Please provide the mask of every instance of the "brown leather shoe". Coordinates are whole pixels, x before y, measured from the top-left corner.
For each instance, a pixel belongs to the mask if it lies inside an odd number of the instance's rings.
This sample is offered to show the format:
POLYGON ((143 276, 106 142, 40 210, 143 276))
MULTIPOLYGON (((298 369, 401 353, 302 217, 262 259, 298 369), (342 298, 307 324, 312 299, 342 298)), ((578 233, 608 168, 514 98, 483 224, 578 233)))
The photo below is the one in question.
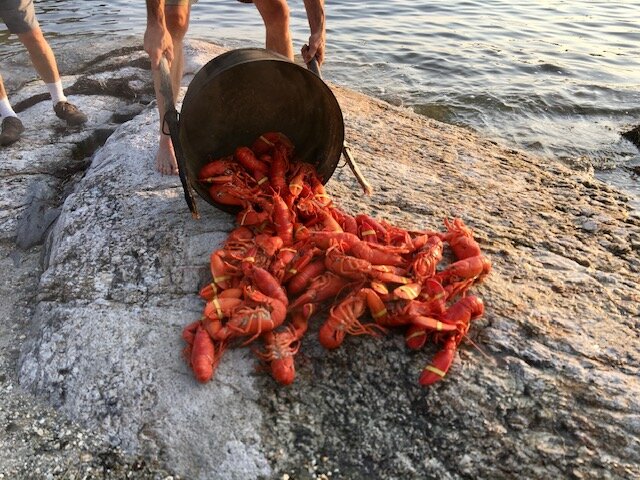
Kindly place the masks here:
POLYGON ((24 126, 18 117, 11 116, 3 118, 0 130, 0 146, 6 146, 10 145, 14 143, 19 139, 21 134, 24 130, 24 126))
POLYGON ((62 101, 57 103, 54 107, 54 109, 56 116, 66 121, 68 126, 75 126, 83 124, 87 121, 87 116, 82 112, 74 105, 66 101, 62 101))

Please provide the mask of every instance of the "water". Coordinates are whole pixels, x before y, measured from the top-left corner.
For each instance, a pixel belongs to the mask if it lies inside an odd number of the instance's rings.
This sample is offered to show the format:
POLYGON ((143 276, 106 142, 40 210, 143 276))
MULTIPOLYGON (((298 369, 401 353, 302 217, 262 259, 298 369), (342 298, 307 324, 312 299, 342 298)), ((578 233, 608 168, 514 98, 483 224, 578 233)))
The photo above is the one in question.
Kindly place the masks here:
MULTIPOLYGON (((630 193, 635 208, 640 211, 640 184, 632 169, 640 169, 640 152, 618 134, 640 123, 640 30, 636 27, 640 12, 639 1, 587 1, 535 0, 530 2, 449 0, 418 2, 414 0, 381 1, 335 0, 327 3, 327 58, 322 72, 326 79, 445 122, 473 127, 487 137, 521 149, 558 159, 578 169, 595 169, 596 176, 630 193)), ((87 36, 143 34, 146 21, 145 2, 36 0, 37 15, 45 33, 57 54, 87 36)), ((255 7, 230 0, 202 0, 193 7, 189 37, 213 41, 229 48, 263 46, 264 28, 255 7)), ((307 41, 308 27, 302 1, 290 2, 295 51, 307 41)), ((16 38, 0 31, 0 63, 23 49, 16 38)))

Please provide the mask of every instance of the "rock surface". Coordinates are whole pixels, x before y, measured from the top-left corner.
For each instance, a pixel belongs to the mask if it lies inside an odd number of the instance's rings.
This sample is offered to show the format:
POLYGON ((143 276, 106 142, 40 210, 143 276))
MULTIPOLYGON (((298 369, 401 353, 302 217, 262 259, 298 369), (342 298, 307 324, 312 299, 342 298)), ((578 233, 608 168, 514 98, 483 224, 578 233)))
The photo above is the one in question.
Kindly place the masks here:
MULTIPOLYGON (((344 114, 347 139, 375 193, 364 198, 348 168, 339 168, 326 186, 337 204, 351 213, 365 212, 407 228, 443 229, 443 218, 459 216, 473 229, 480 244, 493 263, 492 275, 472 291, 486 302, 485 316, 474 324, 447 378, 429 389, 420 388, 416 379, 434 351, 408 352, 400 334, 381 338, 350 337, 338 351, 324 351, 311 331, 301 346, 295 383, 285 389, 255 370, 255 359, 247 348, 226 352, 212 383, 197 385, 181 356, 180 329, 202 313, 197 289, 208 277, 208 254, 222 242, 233 225, 233 218, 200 201, 201 221, 190 219, 177 177, 163 177, 152 169, 158 117, 149 100, 149 76, 142 52, 134 49, 105 56, 73 80, 79 101, 89 113, 90 124, 80 132, 60 132, 54 118, 26 131, 27 140, 0 152, 2 175, 0 234, 2 253, 2 324, 3 370, 0 387, 15 400, 15 370, 21 386, 56 409, 42 416, 72 420, 68 430, 91 436, 91 448, 73 443, 72 452, 89 455, 85 464, 95 473, 104 452, 131 477, 146 478, 175 474, 189 478, 619 478, 640 477, 640 338, 640 219, 623 195, 586 174, 489 142, 469 131, 440 123, 340 87, 332 86, 344 114), (92 149, 111 130, 115 131, 91 157, 92 149), (114 119, 133 118, 116 127, 114 119)), ((14 449, 30 423, 7 402, 0 411, 3 421, 1 474, 30 476, 19 464, 38 448, 14 449)), ((190 42, 190 73, 223 50, 211 45, 190 42)), ((22 88, 25 118, 44 118, 48 102, 29 102, 35 95, 28 85, 22 88)), ((51 448, 47 455, 66 458, 67 453, 51 448)))

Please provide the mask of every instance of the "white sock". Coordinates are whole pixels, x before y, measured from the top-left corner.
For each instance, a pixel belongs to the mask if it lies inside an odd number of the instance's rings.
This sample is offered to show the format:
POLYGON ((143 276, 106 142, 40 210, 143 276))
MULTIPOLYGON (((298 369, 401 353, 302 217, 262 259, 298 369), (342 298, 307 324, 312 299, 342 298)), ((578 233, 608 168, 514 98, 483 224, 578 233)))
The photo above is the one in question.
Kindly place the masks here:
POLYGON ((67 99, 63 91, 61 79, 54 83, 45 83, 50 93, 54 106, 61 101, 66 101, 67 99))
POLYGON ((3 97, 5 98, 0 99, 0 117, 4 118, 14 116, 12 117, 17 117, 17 115, 12 108, 9 102, 7 97, 3 97))

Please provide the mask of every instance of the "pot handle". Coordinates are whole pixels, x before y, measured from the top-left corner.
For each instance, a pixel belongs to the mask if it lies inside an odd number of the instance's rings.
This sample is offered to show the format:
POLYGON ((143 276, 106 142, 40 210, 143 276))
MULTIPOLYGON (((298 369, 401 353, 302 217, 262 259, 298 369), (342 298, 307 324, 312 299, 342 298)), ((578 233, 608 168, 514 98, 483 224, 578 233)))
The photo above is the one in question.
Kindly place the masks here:
POLYGON ((345 141, 343 145, 342 153, 346 161, 363 190, 366 195, 371 196, 373 192, 373 189, 369 183, 364 177, 361 172, 357 164, 353 158, 350 150, 345 141))
MULTIPOLYGON (((371 186, 362 174, 349 149, 345 141, 342 150, 342 154, 361 187, 362 187, 364 193, 369 196, 372 194, 373 190, 371 186)), ((319 65, 315 56, 307 65, 308 69, 322 79, 322 77, 319 65)), ((305 44, 302 48, 303 51, 309 47, 305 44)))
POLYGON ((160 62, 160 90, 161 94, 164 98, 166 110, 165 114, 162 120, 162 133, 170 136, 176 157, 179 175, 184 192, 184 196, 193 218, 198 219, 200 218, 192 191, 190 182, 186 170, 184 154, 179 137, 179 115, 175 107, 168 62, 165 56, 163 55, 160 62), (166 125, 168 132, 164 130, 166 125))
POLYGON ((315 74, 319 77, 322 78, 322 77, 319 65, 317 60, 314 56, 308 64, 307 62, 307 67, 311 72, 315 74))

